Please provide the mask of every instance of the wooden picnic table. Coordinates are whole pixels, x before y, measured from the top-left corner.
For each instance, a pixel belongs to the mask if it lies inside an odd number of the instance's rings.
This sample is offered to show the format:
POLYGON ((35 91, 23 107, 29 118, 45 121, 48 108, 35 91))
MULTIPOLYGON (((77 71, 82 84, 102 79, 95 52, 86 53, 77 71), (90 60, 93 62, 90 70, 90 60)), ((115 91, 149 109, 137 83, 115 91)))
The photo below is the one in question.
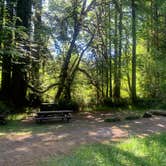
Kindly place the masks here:
POLYGON ((71 118, 71 113, 74 111, 70 110, 58 110, 54 111, 54 110, 52 111, 48 110, 50 111, 45 111, 41 110, 43 111, 38 112, 36 118, 35 116, 36 122, 40 122, 48 120, 63 120, 67 122, 69 122, 69 121, 71 118))
POLYGON ((61 114, 66 113, 72 113, 74 111, 68 110, 58 110, 54 111, 42 111, 37 113, 38 115, 51 114, 58 114, 63 113, 61 114))

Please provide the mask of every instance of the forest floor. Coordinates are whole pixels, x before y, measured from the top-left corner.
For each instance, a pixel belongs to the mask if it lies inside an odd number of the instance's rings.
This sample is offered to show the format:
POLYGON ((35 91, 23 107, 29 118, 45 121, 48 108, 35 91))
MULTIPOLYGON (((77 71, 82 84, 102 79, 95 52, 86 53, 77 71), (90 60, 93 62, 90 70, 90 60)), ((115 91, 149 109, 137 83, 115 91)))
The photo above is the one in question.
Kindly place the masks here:
POLYGON ((57 122, 44 124, 39 125, 34 123, 34 120, 30 119, 19 122, 18 128, 13 130, 9 128, 6 133, 2 130, 0 126, 0 166, 36 166, 39 161, 47 159, 47 158, 70 153, 74 149, 78 147, 83 144, 110 142, 111 141, 118 141, 125 138, 132 136, 144 137, 154 133, 166 132, 166 117, 158 116, 154 116, 151 118, 143 118, 136 120, 116 122, 104 122, 105 118, 111 117, 115 114, 108 112, 104 113, 98 112, 100 113, 87 113, 74 115, 72 121, 68 123, 57 122), (40 128, 33 129, 38 126, 40 128), (3 131, 3 135, 1 132, 3 131))

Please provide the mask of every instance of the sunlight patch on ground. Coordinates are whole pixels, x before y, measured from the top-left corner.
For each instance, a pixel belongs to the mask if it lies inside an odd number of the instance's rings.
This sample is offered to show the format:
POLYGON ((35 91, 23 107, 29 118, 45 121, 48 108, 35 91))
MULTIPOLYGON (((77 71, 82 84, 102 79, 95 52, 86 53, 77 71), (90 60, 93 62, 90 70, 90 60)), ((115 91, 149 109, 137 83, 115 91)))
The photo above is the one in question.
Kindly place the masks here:
POLYGON ((161 124, 157 124, 157 126, 164 128, 165 128, 165 125, 161 124))
POLYGON ((21 141, 26 139, 32 137, 32 133, 30 132, 25 132, 21 133, 13 133, 6 135, 6 137, 8 140, 15 141, 13 140, 21 141))
POLYGON ((26 136, 31 134, 33 133, 29 131, 27 132, 10 132, 10 135, 9 133, 1 132, 0 133, 0 137, 3 136, 8 136, 6 137, 11 136, 24 136, 25 135, 26 136))

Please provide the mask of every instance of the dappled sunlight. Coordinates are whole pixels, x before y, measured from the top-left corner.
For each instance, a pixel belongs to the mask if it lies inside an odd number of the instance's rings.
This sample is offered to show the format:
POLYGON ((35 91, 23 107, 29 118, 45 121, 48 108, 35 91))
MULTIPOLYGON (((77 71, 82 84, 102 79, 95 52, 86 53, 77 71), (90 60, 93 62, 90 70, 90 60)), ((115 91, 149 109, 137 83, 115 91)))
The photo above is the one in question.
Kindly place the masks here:
POLYGON ((159 120, 163 117, 155 116, 152 118, 149 119, 152 121, 159 120))
POLYGON ((26 133, 18 135, 14 133, 11 134, 6 136, 7 139, 11 141, 22 141, 31 137, 32 137, 32 133, 31 132, 27 132, 29 133, 26 133))
POLYGON ((94 137, 94 136, 97 137, 102 137, 100 136, 105 137, 110 137, 111 139, 112 135, 112 129, 110 128, 100 128, 96 131, 90 131, 89 130, 88 135, 94 137))
POLYGON ((151 133, 155 133, 155 131, 153 130, 147 129, 147 131, 151 133))
POLYGON ((103 116, 104 118, 104 114, 96 116, 96 114, 88 113, 84 114, 83 117, 84 117, 88 120, 92 120, 92 122, 103 122, 104 121, 103 116))
POLYGON ((37 133, 36 135, 40 137, 44 137, 49 135, 53 133, 51 132, 48 131, 48 132, 37 133))
POLYGON ((69 134, 62 134, 57 136, 57 140, 63 139, 69 136, 69 134))
POLYGON ((121 128, 117 127, 113 127, 112 130, 112 137, 115 138, 121 138, 129 136, 128 135, 128 131, 122 130, 121 128))
POLYGON ((131 127, 127 124, 121 126, 125 128, 129 128, 131 127))
POLYGON ((56 141, 60 141, 65 139, 66 138, 70 137, 70 134, 66 133, 56 134, 58 135, 51 133, 48 134, 46 133, 42 135, 39 135, 44 137, 41 137, 41 141, 44 142, 56 141))
POLYGON ((15 151, 25 152, 29 152, 29 148, 27 147, 18 147, 20 148, 16 148, 15 151))
POLYGON ((144 133, 136 135, 140 138, 143 138, 149 136, 149 134, 145 134, 144 133))
POLYGON ((111 165, 115 166, 117 165, 124 166, 128 165, 135 166, 141 165, 143 166, 162 165, 164 166, 165 156, 163 152, 165 143, 165 136, 164 134, 162 135, 157 135, 149 137, 143 138, 145 139, 131 138, 117 143, 113 143, 111 142, 90 144, 84 145, 80 147, 77 147, 75 151, 71 153, 64 156, 57 157, 55 156, 54 158, 50 157, 46 158, 43 162, 43 165, 58 165, 65 166, 66 164, 69 166, 80 166, 101 165, 106 166, 111 165), (151 146, 148 145, 150 144, 151 146))
POLYGON ((14 120, 10 120, 7 125, 3 126, 0 126, 0 137, 2 136, 15 135, 19 136, 23 135, 34 134, 32 133, 38 134, 42 134, 56 130, 58 130, 66 126, 64 125, 66 124, 62 124, 62 122, 52 123, 47 123, 43 125, 45 126, 37 124, 36 124, 34 120, 30 119, 31 120, 22 121, 18 120, 20 121, 14 120))
POLYGON ((140 121, 136 121, 133 123, 140 124, 142 123, 140 121))
POLYGON ((157 124, 157 126, 164 128, 166 128, 166 125, 161 124, 157 124))

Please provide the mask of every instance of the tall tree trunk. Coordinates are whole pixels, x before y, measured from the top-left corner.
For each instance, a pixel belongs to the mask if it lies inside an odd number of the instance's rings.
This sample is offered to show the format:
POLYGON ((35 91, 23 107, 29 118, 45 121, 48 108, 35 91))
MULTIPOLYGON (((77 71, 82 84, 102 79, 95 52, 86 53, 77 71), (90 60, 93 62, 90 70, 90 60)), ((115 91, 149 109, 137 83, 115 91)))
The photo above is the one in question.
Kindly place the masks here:
POLYGON ((108 6, 109 21, 108 19, 109 22, 108 26, 109 24, 109 31, 108 29, 109 34, 108 32, 109 38, 108 36, 109 40, 109 50, 108 48, 109 52, 109 96, 112 101, 112 43, 111 39, 112 41, 111 36, 111 14, 110 3, 108 6))
POLYGON ((119 98, 119 94, 118 79, 119 79, 118 76, 118 16, 116 8, 116 5, 115 8, 115 29, 114 44, 114 51, 115 49, 114 54, 115 54, 114 57, 114 98, 115 102, 118 102, 119 98))
POLYGON ((62 67, 61 66, 60 77, 59 84, 57 92, 55 96, 55 101, 58 101, 61 97, 65 87, 68 83, 67 81, 70 80, 69 75, 68 77, 69 71, 68 71, 71 58, 73 50, 75 47, 75 43, 79 34, 80 31, 82 27, 83 20, 84 18, 91 9, 91 8, 95 3, 97 1, 93 0, 92 0, 90 4, 87 7, 87 0, 85 0, 82 4, 81 1, 76 0, 72 0, 74 1, 71 1, 73 6, 73 10, 72 12, 73 16, 74 28, 71 42, 68 50, 64 61, 62 67), (81 10, 79 10, 78 6, 79 6, 82 5, 81 10))
POLYGON ((132 98, 131 94, 132 94, 131 80, 130 75, 129 62, 130 64, 129 60, 130 62, 129 56, 129 52, 128 54, 129 48, 129 34, 127 28, 125 31, 125 44, 124 53, 126 61, 126 68, 127 66, 126 74, 128 86, 128 90, 130 98, 132 98))
MULTIPOLYGON (((25 70, 25 65, 23 65, 24 62, 24 58, 18 58, 18 60, 17 62, 13 64, 12 77, 12 99, 15 105, 15 106, 20 107, 24 106, 26 102, 27 81, 27 74, 25 70)), ((32 5, 31 0, 27 0, 21 1, 23 0, 18 0, 16 10, 16 15, 22 20, 17 20, 17 26, 24 26, 26 29, 27 34, 31 35, 30 34, 29 30, 31 25, 31 7, 32 5)), ((29 51, 29 48, 24 46, 24 50, 25 49, 29 51)), ((18 41, 22 39, 17 38, 18 41)))
POLYGON ((71 89, 72 81, 69 77, 69 79, 67 79, 64 89, 64 98, 66 101, 70 101, 71 99, 71 89))
POLYGON ((136 7, 135 0, 131 0, 132 16, 132 102, 135 103, 136 101, 137 96, 136 95, 136 7))
MULTIPOLYGON (((98 69, 100 69, 99 65, 100 67, 98 57, 96 57, 96 69, 97 81, 95 82, 99 83, 99 88, 100 86, 100 70, 98 69)), ((97 103, 98 105, 100 102, 100 100, 101 96, 100 98, 101 95, 98 89, 96 88, 94 89, 96 89, 97 103)))
MULTIPOLYGON (((2 76, 1 85, 2 99, 9 101, 10 99, 11 82, 11 55, 6 53, 4 53, 2 59, 2 76)), ((7 24, 12 24, 9 22, 12 22, 13 14, 13 7, 12 2, 11 0, 7 0, 6 3, 6 7, 8 15, 7 16, 8 21, 7 24)), ((7 40, 4 44, 4 49, 6 50, 12 46, 10 45, 12 41, 12 33, 11 33, 7 35, 7 40)), ((3 24, 4 16, 5 15, 3 15, 5 11, 4 10, 4 3, 3 1, 1 8, 1 23, 3 24)), ((1 25, 1 30, 2 28, 2 26, 4 25, 1 25)))
POLYGON ((110 52, 109 61, 109 97, 112 101, 112 55, 111 50, 112 52, 111 45, 111 40, 110 42, 109 46, 110 44, 109 48, 110 52))
POLYGON ((90 39, 85 48, 81 51, 80 55, 77 56, 80 56, 76 58, 76 62, 75 60, 72 66, 74 67, 72 67, 72 71, 69 76, 66 80, 66 83, 64 89, 64 99, 70 101, 71 99, 71 92, 72 84, 74 80, 76 73, 78 70, 80 63, 85 52, 89 47, 91 44, 93 40, 94 36, 93 34, 91 38, 92 39, 90 39))
POLYGON ((11 84, 11 56, 6 54, 4 54, 2 58, 2 74, 1 87, 2 99, 6 100, 10 100, 10 96, 11 84))
MULTIPOLYGON (((2 33, 3 22, 4 16, 4 0, 1 0, 0 3, 0 32, 2 33)), ((0 40, 0 45, 1 43, 2 45, 2 40, 0 40)), ((0 46, 1 48, 1 45, 0 46)))
POLYGON ((159 51, 159 20, 158 16, 159 18, 158 13, 158 5, 156 0, 154 1, 153 2, 153 11, 154 25, 154 45, 157 51, 158 49, 159 51))
MULTIPOLYGON (((106 98, 108 98, 109 94, 109 64, 108 53, 107 47, 105 52, 107 53, 105 53, 106 55, 106 61, 105 59, 106 63, 105 61, 106 65, 106 98)), ((109 41, 106 42, 106 47, 108 46, 107 42, 109 41)), ((106 38, 107 38, 107 37, 106 36, 106 38)))
POLYGON ((12 101, 16 107, 21 107, 25 105, 25 104, 26 98, 25 100, 27 87, 26 78, 26 73, 25 71, 23 72, 24 65, 20 64, 13 64, 12 77, 12 101))
POLYGON ((55 101, 60 99, 61 96, 64 89, 64 88, 68 74, 68 69, 71 57, 72 52, 75 46, 75 42, 79 33, 79 27, 77 27, 76 29, 75 27, 75 32, 74 32, 72 41, 70 45, 70 47, 68 51, 64 62, 61 69, 60 79, 57 93, 55 97, 55 101))
POLYGON ((106 35, 105 38, 105 47, 104 45, 105 54, 106 70, 105 74, 106 80, 105 79, 106 85, 106 98, 110 97, 109 96, 109 51, 108 53, 109 47, 108 49, 109 43, 109 26, 108 28, 109 24, 109 8, 110 10, 109 6, 110 7, 108 2, 106 1, 108 0, 105 0, 105 2, 104 9, 103 9, 105 13, 104 14, 105 34, 106 35))
POLYGON ((118 83, 117 92, 118 94, 117 95, 120 100, 121 81, 121 63, 122 49, 122 19, 123 15, 122 10, 122 1, 120 1, 119 6, 120 11, 119 12, 119 23, 118 27, 119 31, 119 40, 118 45, 119 45, 118 49, 119 47, 118 52, 119 50, 118 55, 118 81, 117 85, 118 83))
POLYGON ((22 20, 17 20, 17 25, 19 26, 23 26, 27 29, 27 33, 29 33, 29 29, 31 25, 31 12, 32 4, 32 0, 27 0, 21 1, 23 0, 18 0, 17 3, 16 11, 17 13, 17 17, 18 17, 22 20))
POLYGON ((60 98, 64 90, 65 85, 67 80, 66 80, 68 77, 68 70, 71 57, 73 50, 75 46, 75 43, 79 34, 81 26, 81 22, 79 22, 80 20, 78 18, 78 1, 76 0, 74 1, 73 2, 73 10, 74 26, 74 30, 72 40, 71 42, 68 50, 64 61, 61 69, 60 76, 59 84, 57 92, 55 97, 55 101, 58 101, 60 98))
POLYGON ((39 89, 40 84, 39 79, 39 75, 40 61, 41 49, 42 45, 41 32, 42 21, 41 17, 42 7, 42 0, 36 0, 34 3, 35 12, 34 29, 34 40, 37 45, 36 51, 33 56, 35 57, 35 61, 32 62, 32 80, 33 80, 32 84, 33 84, 35 88, 39 89))

